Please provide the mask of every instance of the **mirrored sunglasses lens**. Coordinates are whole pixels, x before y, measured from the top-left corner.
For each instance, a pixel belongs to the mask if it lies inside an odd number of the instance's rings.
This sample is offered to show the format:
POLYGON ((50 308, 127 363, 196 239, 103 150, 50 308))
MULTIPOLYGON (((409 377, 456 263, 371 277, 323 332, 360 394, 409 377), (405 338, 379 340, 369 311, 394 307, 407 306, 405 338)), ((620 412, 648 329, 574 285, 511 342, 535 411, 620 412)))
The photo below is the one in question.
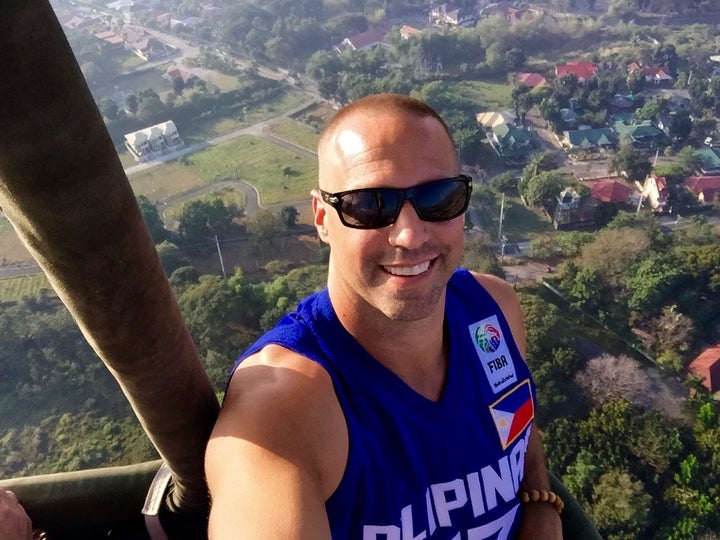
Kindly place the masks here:
POLYGON ((399 198, 398 194, 391 190, 383 189, 371 189, 342 195, 340 208, 343 219, 348 226, 362 228, 383 228, 393 222, 397 213, 399 198))
POLYGON ((432 183, 422 186, 418 189, 415 195, 416 208, 421 219, 428 221, 442 221, 452 219, 462 214, 466 207, 468 200, 468 196, 466 183, 462 180, 455 180, 446 182, 432 183))

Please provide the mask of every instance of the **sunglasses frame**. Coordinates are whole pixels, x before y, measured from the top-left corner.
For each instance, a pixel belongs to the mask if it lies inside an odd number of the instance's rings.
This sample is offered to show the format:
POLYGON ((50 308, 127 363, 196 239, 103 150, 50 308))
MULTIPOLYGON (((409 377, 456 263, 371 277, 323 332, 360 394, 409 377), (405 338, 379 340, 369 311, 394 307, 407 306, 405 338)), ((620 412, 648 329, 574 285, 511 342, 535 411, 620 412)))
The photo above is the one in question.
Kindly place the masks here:
POLYGON ((368 230, 380 229, 392 225, 397 219, 405 201, 409 201, 420 219, 429 222, 440 222, 449 221, 462 215, 468 208, 472 191, 472 177, 462 174, 457 176, 435 180, 408 188, 375 187, 350 190, 332 193, 319 189, 319 194, 323 201, 333 207, 336 211, 342 224, 349 228, 368 230), (341 209, 342 197, 351 194, 366 192, 380 191, 387 190, 400 194, 401 200, 397 210, 391 221, 385 224, 377 226, 368 226, 361 224, 352 224, 347 222, 341 209), (421 215, 416 198, 416 193, 424 188, 442 183, 449 183, 452 182, 464 182, 466 193, 466 200, 461 210, 450 217, 439 219, 425 219, 421 215))

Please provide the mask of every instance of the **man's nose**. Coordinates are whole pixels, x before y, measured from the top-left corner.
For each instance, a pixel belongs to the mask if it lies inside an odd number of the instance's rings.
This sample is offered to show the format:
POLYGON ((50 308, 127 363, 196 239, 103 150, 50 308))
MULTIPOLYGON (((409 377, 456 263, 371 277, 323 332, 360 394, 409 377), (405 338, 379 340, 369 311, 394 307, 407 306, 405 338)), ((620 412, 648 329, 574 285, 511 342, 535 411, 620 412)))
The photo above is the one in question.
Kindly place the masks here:
POLYGON ((421 220, 411 202, 406 200, 403 205, 396 221, 390 226, 389 239, 390 244, 394 246, 412 249, 422 246, 429 239, 428 227, 429 223, 421 220))

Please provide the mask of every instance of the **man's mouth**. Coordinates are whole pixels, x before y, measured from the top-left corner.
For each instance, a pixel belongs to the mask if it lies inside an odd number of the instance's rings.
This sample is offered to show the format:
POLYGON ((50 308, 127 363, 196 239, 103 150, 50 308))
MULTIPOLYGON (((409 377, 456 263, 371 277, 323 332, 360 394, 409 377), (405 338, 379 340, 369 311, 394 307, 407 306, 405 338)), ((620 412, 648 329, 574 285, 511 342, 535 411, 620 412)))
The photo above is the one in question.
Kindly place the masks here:
POLYGON ((400 276, 405 276, 410 277, 415 276, 421 274, 425 272, 429 269, 431 265, 431 261, 425 261, 425 262, 412 266, 385 266, 384 269, 389 273, 393 275, 400 276))

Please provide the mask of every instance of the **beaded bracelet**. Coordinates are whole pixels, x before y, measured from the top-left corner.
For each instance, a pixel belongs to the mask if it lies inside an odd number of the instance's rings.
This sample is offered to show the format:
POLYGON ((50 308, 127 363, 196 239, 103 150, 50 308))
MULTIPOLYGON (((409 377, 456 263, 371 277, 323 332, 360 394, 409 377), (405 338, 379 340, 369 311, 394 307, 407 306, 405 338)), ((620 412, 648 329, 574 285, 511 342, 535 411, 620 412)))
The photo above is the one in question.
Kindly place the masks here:
POLYGON ((564 503, 560 497, 552 491, 542 490, 531 490, 529 491, 523 491, 518 494, 519 498, 522 503, 537 502, 545 502, 551 504, 560 515, 564 507, 564 503))

